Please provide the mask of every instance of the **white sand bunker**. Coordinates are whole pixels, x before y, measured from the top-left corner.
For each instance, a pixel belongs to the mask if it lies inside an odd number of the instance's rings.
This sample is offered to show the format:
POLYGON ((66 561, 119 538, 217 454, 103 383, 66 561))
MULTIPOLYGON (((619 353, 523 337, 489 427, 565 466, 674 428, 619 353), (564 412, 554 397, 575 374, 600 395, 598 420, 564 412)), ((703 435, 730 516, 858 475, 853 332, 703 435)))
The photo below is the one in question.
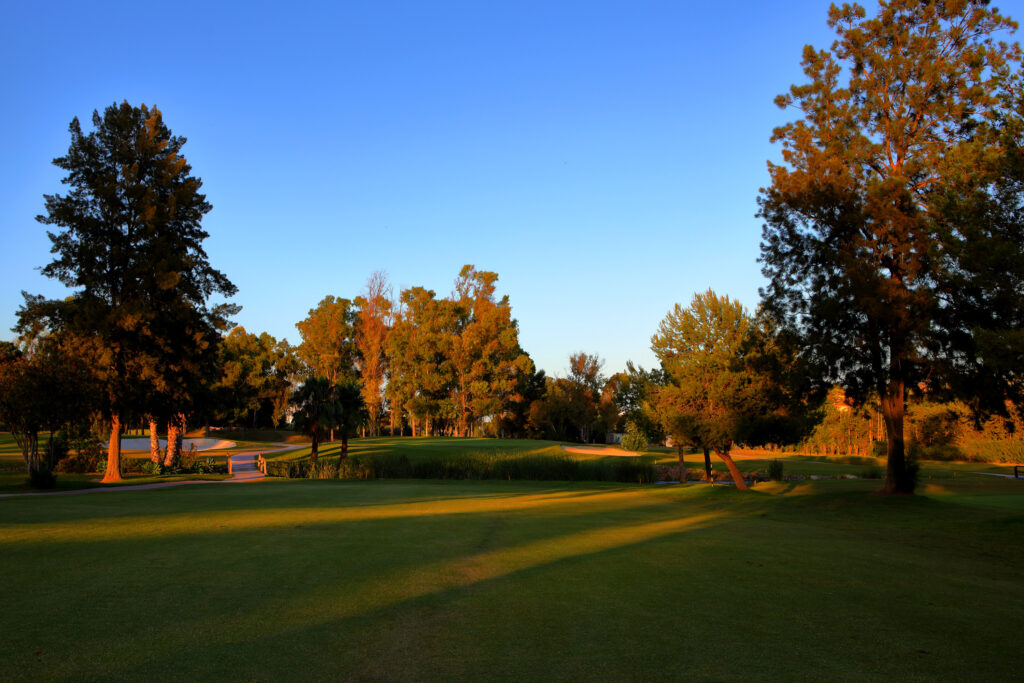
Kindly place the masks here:
MULTIPOLYGON (((235 442, 231 441, 206 438, 183 438, 182 448, 186 450, 191 446, 195 447, 197 451, 201 451, 230 448, 236 446, 235 442)), ((136 450, 149 451, 150 445, 150 438, 122 438, 121 443, 122 450, 136 450)), ((160 449, 166 448, 166 439, 159 439, 160 449)))

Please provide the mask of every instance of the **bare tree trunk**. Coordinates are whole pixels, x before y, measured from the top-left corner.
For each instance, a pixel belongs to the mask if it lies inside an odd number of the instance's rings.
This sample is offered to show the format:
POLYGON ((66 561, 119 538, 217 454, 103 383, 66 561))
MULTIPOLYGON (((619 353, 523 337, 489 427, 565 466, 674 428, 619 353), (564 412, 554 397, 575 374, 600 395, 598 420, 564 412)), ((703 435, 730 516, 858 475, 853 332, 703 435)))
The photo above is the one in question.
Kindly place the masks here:
POLYGON ((150 440, 150 461, 158 465, 160 461, 160 451, 158 435, 158 424, 156 418, 152 416, 149 416, 148 421, 150 440))
POLYGON ((121 447, 120 443, 121 431, 121 425, 119 413, 114 413, 111 417, 111 429, 108 450, 107 467, 101 483, 110 483, 122 481, 120 462, 121 447))
POLYGON ((164 460, 164 467, 168 468, 172 468, 176 466, 180 457, 180 426, 177 415, 174 415, 168 419, 167 428, 167 441, 164 460))
POLYGON ((684 483, 687 481, 686 468, 684 457, 684 447, 681 441, 677 446, 677 453, 680 469, 680 483, 684 483))
POLYGON ((882 491, 887 494, 913 494, 914 482, 908 472, 905 455, 904 428, 904 385, 902 381, 896 380, 889 383, 881 401, 887 440, 887 473, 885 485, 882 491))
POLYGON ((720 451, 716 449, 716 453, 725 463, 729 470, 736 486, 738 490, 749 490, 740 471, 728 451, 729 450, 720 451))
POLYGON ((389 411, 390 419, 390 426, 389 433, 391 438, 395 437, 394 436, 394 426, 395 418, 394 411, 393 409, 389 411))
POLYGON ((315 466, 318 458, 318 448, 320 439, 319 428, 313 430, 311 437, 312 438, 310 459, 311 467, 315 466))
POLYGON ((705 469, 705 475, 707 480, 710 481, 712 480, 712 468, 710 454, 710 450, 708 447, 704 447, 703 450, 705 469))
POLYGON ((339 463, 347 458, 348 452, 348 437, 344 432, 341 437, 342 441, 339 463))

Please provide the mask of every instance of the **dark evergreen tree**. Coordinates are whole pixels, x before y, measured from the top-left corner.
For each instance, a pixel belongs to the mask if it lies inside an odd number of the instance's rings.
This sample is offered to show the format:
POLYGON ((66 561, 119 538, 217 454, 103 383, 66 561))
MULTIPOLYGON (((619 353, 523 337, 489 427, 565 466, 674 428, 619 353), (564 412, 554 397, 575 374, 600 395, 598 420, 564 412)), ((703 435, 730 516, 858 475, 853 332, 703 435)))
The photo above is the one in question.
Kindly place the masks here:
POLYGON ((120 480, 120 430, 126 418, 147 413, 174 414, 188 410, 202 383, 196 380, 210 372, 226 317, 238 311, 237 306, 207 304, 213 294, 231 296, 237 290, 223 274, 211 267, 201 242, 209 235, 201 228, 202 217, 212 209, 181 151, 186 139, 172 134, 156 107, 132 106, 126 102, 93 114, 94 131, 84 134, 77 118, 70 125, 71 143, 67 154, 54 160, 54 164, 68 173, 62 182, 70 188, 66 195, 45 195, 46 214, 38 217, 39 222, 57 229, 49 234, 55 259, 41 271, 75 291, 69 299, 51 301, 29 296, 19 313, 18 331, 25 332, 44 326, 94 340, 101 353, 99 372, 104 390, 103 409, 112 422, 105 482, 120 480))

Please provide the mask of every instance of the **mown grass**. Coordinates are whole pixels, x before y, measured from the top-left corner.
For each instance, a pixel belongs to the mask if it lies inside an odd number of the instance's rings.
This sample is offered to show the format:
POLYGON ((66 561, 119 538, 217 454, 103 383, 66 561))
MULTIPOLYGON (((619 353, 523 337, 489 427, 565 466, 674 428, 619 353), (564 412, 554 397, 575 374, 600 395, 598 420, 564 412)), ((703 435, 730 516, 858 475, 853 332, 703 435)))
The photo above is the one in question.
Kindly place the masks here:
POLYGON ((1019 676, 1017 637, 1024 625, 1024 542, 1024 489, 1021 482, 994 479, 982 481, 948 480, 913 498, 872 497, 870 481, 835 481, 760 485, 747 495, 727 487, 405 481, 268 481, 252 484, 0 500, 0 566, 5 588, 0 668, 3 679, 359 679, 404 680, 935 679, 1008 680, 1019 676))
MULTIPOLYGON (((468 439, 437 437, 380 437, 349 440, 349 454, 357 460, 371 460, 375 458, 403 458, 412 463, 450 459, 457 460, 475 458, 485 462, 500 458, 570 458, 578 460, 599 460, 608 463, 618 463, 629 457, 603 454, 604 446, 586 446, 593 452, 567 453, 561 446, 576 447, 580 444, 534 440, 468 439)), ((868 469, 877 468, 884 476, 885 458, 860 458, 792 455, 780 455, 785 475, 840 477, 846 475, 863 476, 868 469)), ((921 480, 951 478, 977 472, 1013 474, 1013 465, 922 461, 921 480)), ((678 455, 674 449, 655 447, 642 454, 645 462, 660 465, 678 464, 678 455)), ((735 459, 742 472, 766 472, 773 457, 749 457, 740 453, 735 459)), ((292 451, 266 454, 269 460, 294 461, 308 459, 311 448, 306 447, 292 451)), ((321 443, 319 450, 320 456, 327 461, 336 460, 341 448, 340 441, 321 443)), ((685 455, 687 468, 703 470, 704 462, 702 453, 690 452, 685 455)), ((724 473, 728 470, 718 456, 712 455, 712 467, 715 472, 724 473)))

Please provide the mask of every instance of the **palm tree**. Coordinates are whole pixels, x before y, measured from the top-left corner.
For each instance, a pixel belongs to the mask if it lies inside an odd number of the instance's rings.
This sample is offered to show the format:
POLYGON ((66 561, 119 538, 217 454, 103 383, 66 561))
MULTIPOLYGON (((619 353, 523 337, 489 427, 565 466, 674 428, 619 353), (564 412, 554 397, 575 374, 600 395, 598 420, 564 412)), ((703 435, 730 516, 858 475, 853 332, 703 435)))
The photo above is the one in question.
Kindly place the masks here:
POLYGON ((335 387, 327 379, 308 378, 294 394, 291 401, 296 410, 293 420, 297 429, 311 436, 312 444, 310 462, 315 466, 318 456, 318 447, 325 430, 333 429, 337 421, 337 403, 335 395, 335 387))
POLYGON ((335 412, 336 424, 341 436, 342 444, 339 463, 347 457, 348 447, 348 440, 367 420, 369 416, 359 383, 354 381, 343 381, 334 386, 336 414, 335 412))

